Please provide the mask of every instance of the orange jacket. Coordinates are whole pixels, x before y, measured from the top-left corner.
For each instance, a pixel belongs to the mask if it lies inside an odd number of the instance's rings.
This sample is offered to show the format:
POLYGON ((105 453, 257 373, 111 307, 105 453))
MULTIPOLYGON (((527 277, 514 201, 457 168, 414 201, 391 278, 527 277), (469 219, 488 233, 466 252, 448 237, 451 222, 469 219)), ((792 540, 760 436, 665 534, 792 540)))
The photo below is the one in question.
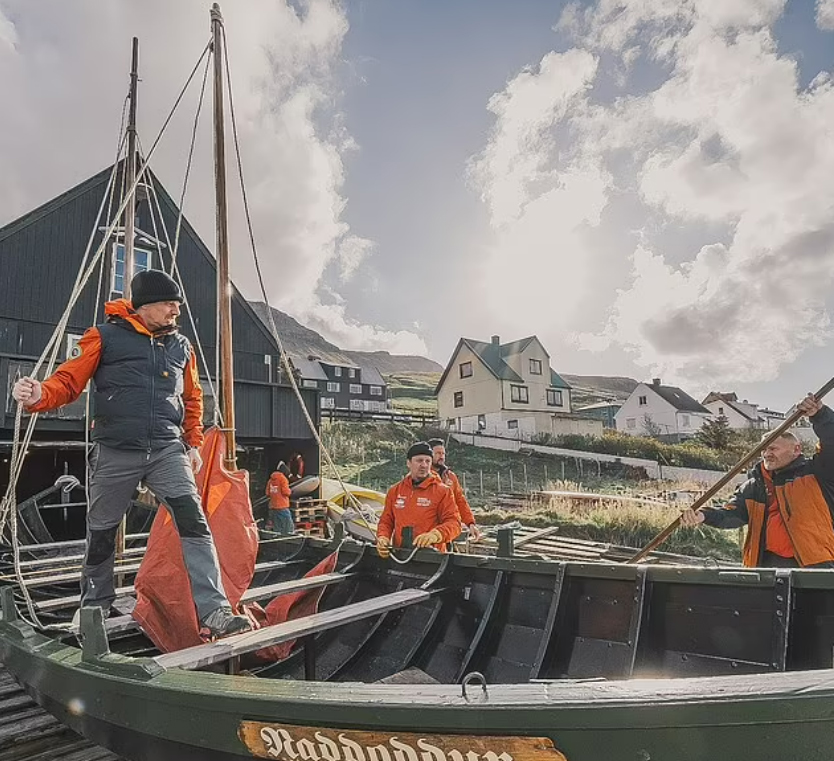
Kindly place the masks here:
POLYGON ((415 486, 409 475, 388 490, 384 509, 377 528, 377 535, 392 539, 394 546, 401 546, 403 526, 412 526, 414 537, 438 528, 443 537, 443 542, 434 546, 442 551, 444 544, 456 538, 460 532, 460 522, 456 505, 451 490, 443 484, 437 475, 432 472, 425 480, 415 486))
POLYGON ((265 493, 269 497, 270 505, 270 509, 286 509, 290 507, 290 503, 289 499, 291 491, 287 477, 279 471, 275 471, 271 475, 266 487, 265 493))
POLYGON ((464 525, 469 526, 476 523, 476 521, 458 478, 454 472, 449 469, 447 469, 441 478, 442 482, 448 486, 452 491, 453 495, 458 511, 460 520, 464 525))
MULTIPOLYGON (((98 328, 90 327, 78 342, 79 355, 61 364, 49 378, 42 382, 42 396, 39 402, 26 408, 29 412, 40 412, 58 408, 71 403, 79 397, 98 368, 101 354, 101 338, 98 328)), ((185 409, 183 428, 183 438, 188 445, 196 447, 203 442, 203 395, 193 347, 184 374, 184 384, 182 396, 185 409)), ((130 302, 123 298, 105 304, 105 316, 119 317, 128 321, 137 332, 152 337, 151 333, 131 307, 130 302)))

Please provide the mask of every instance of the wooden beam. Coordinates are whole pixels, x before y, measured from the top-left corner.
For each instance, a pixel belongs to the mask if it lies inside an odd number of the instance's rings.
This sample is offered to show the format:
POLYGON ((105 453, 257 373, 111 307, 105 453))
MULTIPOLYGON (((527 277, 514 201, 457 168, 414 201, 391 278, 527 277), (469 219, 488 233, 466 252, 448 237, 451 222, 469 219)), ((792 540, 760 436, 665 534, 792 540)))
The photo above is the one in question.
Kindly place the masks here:
POLYGON ((222 662, 239 655, 300 638, 400 608, 427 601, 441 590, 427 590, 416 588, 392 593, 371 599, 257 630, 236 635, 210 643, 159 656, 153 659, 159 665, 167 670, 178 668, 191 670, 222 662))

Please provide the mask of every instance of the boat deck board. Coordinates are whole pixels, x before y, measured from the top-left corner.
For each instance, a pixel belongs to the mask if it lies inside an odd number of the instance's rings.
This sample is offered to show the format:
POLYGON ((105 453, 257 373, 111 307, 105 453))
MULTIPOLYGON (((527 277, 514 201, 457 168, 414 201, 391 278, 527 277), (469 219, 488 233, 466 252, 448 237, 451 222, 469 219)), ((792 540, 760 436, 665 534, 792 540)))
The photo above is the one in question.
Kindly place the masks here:
POLYGON ((196 669, 226 661, 233 657, 330 629, 372 616, 377 615, 425 601, 438 591, 413 588, 390 593, 373 598, 257 630, 236 635, 214 642, 158 656, 154 660, 165 669, 196 669))
POLYGON ((125 761, 112 753, 82 738, 35 704, 8 672, 0 667, 0 761, 125 761))

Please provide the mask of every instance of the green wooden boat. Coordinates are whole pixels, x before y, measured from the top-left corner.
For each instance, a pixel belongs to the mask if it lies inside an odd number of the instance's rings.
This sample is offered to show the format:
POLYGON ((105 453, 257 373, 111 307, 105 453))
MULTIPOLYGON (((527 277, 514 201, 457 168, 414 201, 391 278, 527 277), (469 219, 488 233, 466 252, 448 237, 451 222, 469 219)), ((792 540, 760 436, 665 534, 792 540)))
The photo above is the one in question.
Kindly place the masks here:
MULTIPOLYGON (((542 758, 575 761, 693 760, 713 758, 828 759, 834 739, 834 573, 814 570, 735 569, 563 562, 515 557, 450 556, 423 549, 404 565, 382 560, 368 545, 298 537, 265 545, 248 599, 325 586, 319 612, 286 623, 171 654, 158 655, 126 616, 102 621, 97 609, 84 610, 81 647, 73 637, 56 640, 19 619, 12 587, 3 588, 0 658, 36 701, 76 731, 131 760, 212 761, 257 757, 299 761, 519 761, 542 758), (275 664, 253 660, 253 651, 292 639, 297 642, 290 656, 275 664), (304 574, 338 546, 339 558, 335 572, 306 579, 304 574)), ((46 611, 74 610, 72 597, 45 600, 46 611)))

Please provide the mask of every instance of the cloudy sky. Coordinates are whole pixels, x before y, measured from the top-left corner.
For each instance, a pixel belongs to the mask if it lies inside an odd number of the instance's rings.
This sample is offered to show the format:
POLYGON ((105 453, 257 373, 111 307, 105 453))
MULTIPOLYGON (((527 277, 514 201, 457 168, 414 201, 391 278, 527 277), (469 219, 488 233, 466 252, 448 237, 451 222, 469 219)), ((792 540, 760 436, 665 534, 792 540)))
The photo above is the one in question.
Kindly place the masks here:
MULTIPOLYGON (((590 2, 511 0, 227 0, 224 9, 248 190, 271 302, 346 348, 419 352, 445 363, 459 336, 508 340, 534 333, 543 340, 558 371, 662 378, 695 393, 730 389, 765 405, 784 406, 830 377, 834 295, 834 0, 601 0, 590 2)), ((0 0, 0 225, 105 167, 112 159, 126 87, 131 35, 141 37, 140 131, 146 150, 209 36, 206 0, 0 0)), ((152 163, 173 196, 178 197, 198 94, 191 90, 152 163)), ((210 245, 214 240, 209 120, 202 120, 186 213, 210 245)), ((231 201, 235 281, 249 297, 258 297, 238 200, 231 201)))

